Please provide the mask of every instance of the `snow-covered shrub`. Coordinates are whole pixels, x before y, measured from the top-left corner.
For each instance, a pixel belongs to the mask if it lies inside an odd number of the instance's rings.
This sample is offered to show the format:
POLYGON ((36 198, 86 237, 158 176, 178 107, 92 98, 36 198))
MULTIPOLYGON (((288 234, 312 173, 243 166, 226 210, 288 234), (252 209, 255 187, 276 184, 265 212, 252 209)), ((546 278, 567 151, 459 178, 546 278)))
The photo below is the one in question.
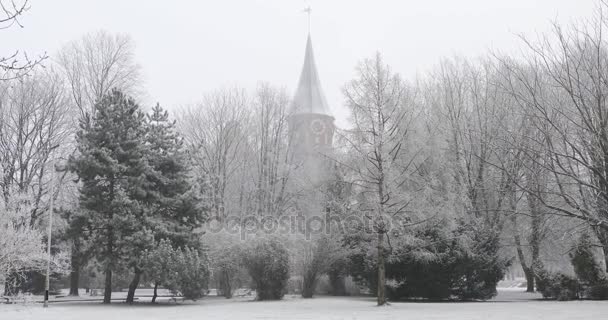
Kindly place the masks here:
POLYGON ((254 242, 248 250, 244 253, 243 262, 246 267, 255 287, 257 294, 257 300, 279 300, 284 296, 289 276, 289 254, 284 244, 277 239, 272 238, 270 239, 261 239, 254 242))
POLYGON ((583 233, 578 241, 572 249, 569 255, 576 277, 571 276, 561 273, 551 273, 545 269, 542 263, 538 262, 533 266, 536 274, 537 290, 541 292, 544 298, 564 301, 585 298, 599 300, 603 300, 608 299, 608 280, 606 275, 599 264, 596 260, 593 250, 593 244, 589 234, 583 233))
POLYGON ((600 265, 596 260, 593 250, 593 244, 588 233, 583 233, 578 242, 570 254, 570 258, 575 272, 580 282, 582 294, 585 298, 600 300, 608 299, 608 280, 605 273, 602 269, 600 265))
POLYGON ((307 298, 311 298, 316 290, 319 278, 321 275, 329 272, 332 265, 336 261, 342 258, 341 244, 334 239, 324 236, 312 241, 303 243, 299 252, 297 266, 302 276, 302 297, 307 298))
POLYGON ((28 198, 22 195, 10 197, 6 200, 0 196, 0 282, 3 282, 9 274, 23 270, 42 269, 44 262, 44 246, 42 240, 42 233, 31 225, 30 220, 30 208, 28 198))
POLYGON ((206 255, 200 254, 197 250, 186 247, 184 249, 178 250, 175 256, 176 273, 175 288, 187 299, 195 300, 204 296, 208 288, 209 274, 209 269, 206 255))
POLYGON ((461 257, 460 261, 453 262, 456 270, 453 285, 452 283, 451 294, 459 300, 486 300, 492 298, 497 294, 496 287, 498 283, 504 276, 507 269, 512 262, 499 254, 500 245, 499 232, 483 225, 478 227, 473 225, 461 226, 455 233, 454 236, 461 237, 466 237, 471 240, 467 242, 454 242, 458 245, 462 246, 460 250, 464 253, 461 257))
POLYGON ((154 304, 157 294, 157 290, 159 286, 169 290, 175 294, 181 294, 184 298, 194 300, 198 299, 204 296, 207 292, 210 273, 207 255, 202 253, 195 249, 189 247, 179 248, 174 248, 170 240, 165 239, 161 239, 156 245, 154 249, 145 251, 142 267, 145 273, 146 278, 154 283, 154 292, 152 301, 154 304))
MULTIPOLYGON (((39 229, 31 223, 32 199, 26 194, 20 193, 15 190, 8 197, 0 196, 0 283, 7 281, 12 282, 19 282, 27 274, 31 274, 35 271, 42 271, 46 270, 47 262, 47 256, 45 243, 43 241, 43 231, 39 229)), ((65 274, 69 270, 67 257, 64 254, 58 253, 53 255, 51 262, 51 271, 55 274, 65 274)))
POLYGON ((224 233, 212 233, 203 235, 203 242, 207 244, 209 248, 209 255, 212 278, 211 281, 218 290, 218 294, 227 298, 231 298, 234 291, 242 286, 244 282, 248 281, 247 272, 241 264, 241 258, 243 249, 242 244, 238 236, 224 233))
POLYGON ((560 273, 553 273, 549 272, 540 266, 535 266, 535 272, 537 277, 536 281, 537 285, 537 290, 540 291, 545 299, 555 299, 561 301, 565 301, 578 299, 580 296, 580 284, 576 278, 560 273))
MULTIPOLYGON (((392 254, 388 255, 386 267, 387 284, 387 293, 390 299, 395 300, 406 298, 421 298, 433 300, 484 300, 492 298, 496 293, 496 285, 502 278, 510 262, 498 255, 498 238, 493 232, 461 227, 455 230, 446 227, 434 226, 417 229, 408 240, 394 241, 392 254)), ((361 284, 361 280, 369 286, 371 292, 375 292, 376 280, 376 269, 373 256, 365 256, 359 252, 351 257, 350 272, 361 284)))
MULTIPOLYGON (((353 281, 359 286, 363 288, 367 288, 372 296, 377 294, 377 276, 378 272, 377 265, 377 254, 373 245, 372 237, 364 234, 352 234, 345 237, 345 246, 352 248, 347 258, 347 273, 351 276, 353 281)), ((387 266, 387 268, 390 268, 390 260, 387 266)))
POLYGON ((166 239, 161 239, 157 244, 153 250, 147 250, 144 255, 144 268, 147 279, 153 282, 154 288, 152 303, 156 302, 158 287, 161 286, 173 292, 177 291, 176 285, 178 276, 177 254, 177 250, 174 249, 170 241, 166 239))

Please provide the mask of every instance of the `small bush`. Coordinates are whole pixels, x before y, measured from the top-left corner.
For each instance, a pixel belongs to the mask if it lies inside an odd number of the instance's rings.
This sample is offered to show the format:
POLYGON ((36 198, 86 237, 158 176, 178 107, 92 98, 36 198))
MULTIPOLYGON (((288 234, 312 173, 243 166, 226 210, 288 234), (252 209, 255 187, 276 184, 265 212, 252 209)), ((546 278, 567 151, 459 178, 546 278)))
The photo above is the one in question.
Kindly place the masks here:
POLYGON ((595 300, 608 300, 608 280, 603 280, 595 284, 591 285, 585 290, 585 294, 587 298, 595 300))
POLYGON ((283 244, 276 239, 264 239, 254 243, 248 252, 244 254, 243 262, 254 283, 257 294, 257 300, 279 300, 284 296, 289 276, 289 255, 287 250, 283 244))
POLYGON ((590 237, 587 233, 583 233, 578 242, 570 254, 570 259, 576 274, 581 283, 581 287, 583 295, 585 298, 597 300, 604 300, 608 299, 608 280, 600 265, 596 260, 593 250, 593 244, 590 237))
POLYGON ((398 245, 396 242, 394 253, 389 257, 386 268, 387 282, 387 294, 390 300, 397 300, 407 298, 420 298, 432 300, 487 300, 496 295, 496 284, 502 279, 510 261, 499 256, 499 241, 497 233, 480 228, 479 231, 464 225, 455 231, 440 227, 432 227, 419 230, 414 234, 416 241, 410 244, 398 245), (470 239, 470 241, 464 241, 460 239, 470 239))
POLYGON ((555 299, 561 301, 565 301, 578 299, 580 296, 580 283, 576 278, 560 273, 551 273, 547 271, 540 266, 536 266, 535 270, 537 278, 537 290, 540 291, 545 299, 555 299))
POLYGON ((196 300, 204 296, 208 288, 209 272, 208 263, 205 255, 201 254, 196 250, 187 247, 180 251, 177 251, 176 258, 176 264, 177 268, 176 273, 176 282, 175 286, 182 294, 187 299, 196 300))
POLYGON ((583 233, 578 242, 573 248, 570 254, 570 259, 577 277, 583 282, 591 284, 600 282, 605 279, 605 275, 595 257, 593 252, 591 238, 587 233, 583 233))
POLYGON ((175 294, 180 294, 186 299, 197 300, 205 295, 208 287, 209 276, 210 275, 207 256, 194 249, 187 247, 182 249, 178 248, 174 248, 169 240, 162 239, 153 250, 146 252, 144 261, 146 277, 155 283, 155 288, 153 302, 155 301, 156 295, 156 286, 159 285, 169 290, 175 294))

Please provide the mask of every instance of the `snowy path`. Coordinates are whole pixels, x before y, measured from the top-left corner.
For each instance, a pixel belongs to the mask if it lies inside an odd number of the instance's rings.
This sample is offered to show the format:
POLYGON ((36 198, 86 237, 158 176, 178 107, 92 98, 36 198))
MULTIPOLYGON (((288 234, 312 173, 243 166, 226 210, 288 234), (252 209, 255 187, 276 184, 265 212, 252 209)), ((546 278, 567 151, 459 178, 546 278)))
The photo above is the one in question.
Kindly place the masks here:
POLYGON ((553 320, 568 319, 606 319, 608 312, 608 302, 583 301, 565 302, 543 301, 518 301, 504 302, 500 301, 473 303, 393 303, 387 307, 375 308, 373 299, 367 298, 332 297, 320 297, 312 299, 303 299, 296 297, 286 297, 284 301, 254 302, 249 299, 234 299, 230 300, 214 297, 209 297, 195 303, 188 302, 177 305, 156 305, 142 304, 130 306, 118 303, 108 306, 95 303, 54 304, 45 310, 40 304, 18 305, 0 305, 0 320, 52 319, 71 320, 90 320, 153 319, 163 320, 172 319, 229 319, 233 320, 244 319, 311 319, 315 320, 334 319, 446 319, 454 320, 497 319, 549 319, 553 320))

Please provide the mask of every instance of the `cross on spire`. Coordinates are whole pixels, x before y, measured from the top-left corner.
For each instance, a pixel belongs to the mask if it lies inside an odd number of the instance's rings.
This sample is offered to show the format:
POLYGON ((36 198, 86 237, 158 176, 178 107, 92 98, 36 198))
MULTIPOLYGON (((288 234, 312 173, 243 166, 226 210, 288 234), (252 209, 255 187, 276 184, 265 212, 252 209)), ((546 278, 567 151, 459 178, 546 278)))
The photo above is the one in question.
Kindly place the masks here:
POLYGON ((308 16, 308 30, 310 35, 311 18, 311 7, 310 5, 306 7, 303 11, 304 12, 306 12, 308 16))

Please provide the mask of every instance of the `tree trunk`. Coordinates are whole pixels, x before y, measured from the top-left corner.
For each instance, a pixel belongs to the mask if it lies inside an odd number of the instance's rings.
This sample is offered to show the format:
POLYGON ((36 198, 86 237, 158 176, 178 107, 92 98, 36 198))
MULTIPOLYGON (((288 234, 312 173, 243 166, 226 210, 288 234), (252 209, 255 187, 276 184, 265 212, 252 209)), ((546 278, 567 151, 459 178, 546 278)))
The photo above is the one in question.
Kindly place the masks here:
POLYGON ((532 267, 528 266, 526 262, 525 257, 522 246, 518 228, 517 227, 517 223, 516 216, 513 214, 512 219, 514 227, 514 238, 518 259, 524 272, 527 283, 527 292, 535 292, 535 288, 534 284, 535 274, 532 267))
MULTIPOLYGON (((533 184, 532 188, 538 196, 532 196, 528 195, 528 204, 530 212, 532 216, 531 221, 531 233, 529 239, 531 250, 531 265, 529 266, 530 272, 530 276, 526 275, 527 278, 530 277, 532 282, 536 281, 536 275, 535 266, 540 265, 540 255, 541 243, 544 236, 542 227, 543 213, 541 210, 541 204, 539 198, 542 197, 542 189, 544 189, 538 177, 532 180, 533 184)), ((528 292, 535 292, 535 287, 528 285, 528 292)))
POLYGON ((75 245, 73 245, 72 249, 71 264, 70 283, 70 287, 69 296, 79 296, 79 290, 78 292, 79 284, 80 268, 81 268, 80 264, 80 260, 78 254, 77 249, 75 245))
POLYGON ((384 242, 384 232, 378 232, 378 283, 377 302, 378 306, 382 306, 386 303, 385 282, 385 267, 383 242, 384 242))
MULTIPOLYGON (((535 225, 539 224, 538 217, 533 217, 532 222, 530 240, 530 244, 532 247, 532 265, 527 264, 520 237, 517 219, 517 204, 515 191, 513 189, 510 198, 510 204, 512 212, 512 218, 514 242, 515 242, 517 255, 526 279, 527 284, 527 288, 526 292, 535 292, 535 273, 533 267, 534 263, 539 257, 539 247, 540 235, 537 233, 540 232, 540 227, 535 225)), ((532 215, 538 214, 535 199, 530 195, 528 195, 528 204, 532 215)))
POLYGON ((135 292, 139 284, 142 271, 137 268, 135 268, 135 272, 134 277, 130 283, 127 297, 126 302, 130 304, 134 303, 134 298, 135 292))
POLYGON ((228 268, 224 268, 221 272, 220 282, 220 286, 223 296, 228 299, 232 298, 232 292, 230 274, 229 270, 226 269, 228 268))
POLYGON ((346 291, 345 278, 340 272, 332 272, 330 273, 329 274, 329 278, 331 286, 331 294, 334 296, 345 296, 347 295, 346 291))
POLYGON ((604 256, 604 271, 608 273, 608 231, 604 230, 605 229, 596 228, 596 234, 599 240, 602 245, 602 252, 604 256))
POLYGON ((311 273, 309 272, 308 274, 303 277, 302 293, 302 297, 305 298, 312 298, 314 294, 314 292, 316 285, 316 274, 311 273))
POLYGON ((70 275, 70 288, 69 295, 72 296, 79 296, 79 283, 80 271, 79 266, 74 266, 76 265, 72 264, 72 269, 70 275))
MULTIPOLYGON (((111 304, 112 286, 112 272, 113 262, 112 264, 113 256, 113 228, 110 226, 107 231, 107 244, 106 249, 107 251, 107 255, 106 259, 110 261, 106 261, 104 297, 104 304, 111 304)), ((110 197, 113 201, 114 195, 114 181, 110 181, 110 187, 111 193, 110 197)), ((113 216, 112 212, 110 212, 109 221, 112 221, 113 216)))
POLYGON ((112 271, 110 266, 109 263, 107 267, 106 265, 105 275, 105 279, 104 298, 103 303, 105 304, 109 304, 111 303, 112 285, 112 271))
POLYGON ((529 267, 525 269, 524 268, 524 272, 527 283, 527 288, 526 292, 535 292, 535 274, 533 270, 533 268, 529 267))
POLYGON ((532 224, 532 233, 530 238, 531 254, 531 264, 528 269, 529 269, 529 274, 526 274, 527 282, 528 280, 527 292, 535 292, 536 271, 534 266, 538 265, 540 262, 540 248, 542 236, 541 231, 541 220, 540 212, 535 212, 537 213, 533 213, 532 224))
POLYGON ((153 305, 154 304, 156 303, 156 299, 158 295, 157 294, 158 284, 159 286, 158 282, 155 282, 153 294, 152 301, 153 305))

